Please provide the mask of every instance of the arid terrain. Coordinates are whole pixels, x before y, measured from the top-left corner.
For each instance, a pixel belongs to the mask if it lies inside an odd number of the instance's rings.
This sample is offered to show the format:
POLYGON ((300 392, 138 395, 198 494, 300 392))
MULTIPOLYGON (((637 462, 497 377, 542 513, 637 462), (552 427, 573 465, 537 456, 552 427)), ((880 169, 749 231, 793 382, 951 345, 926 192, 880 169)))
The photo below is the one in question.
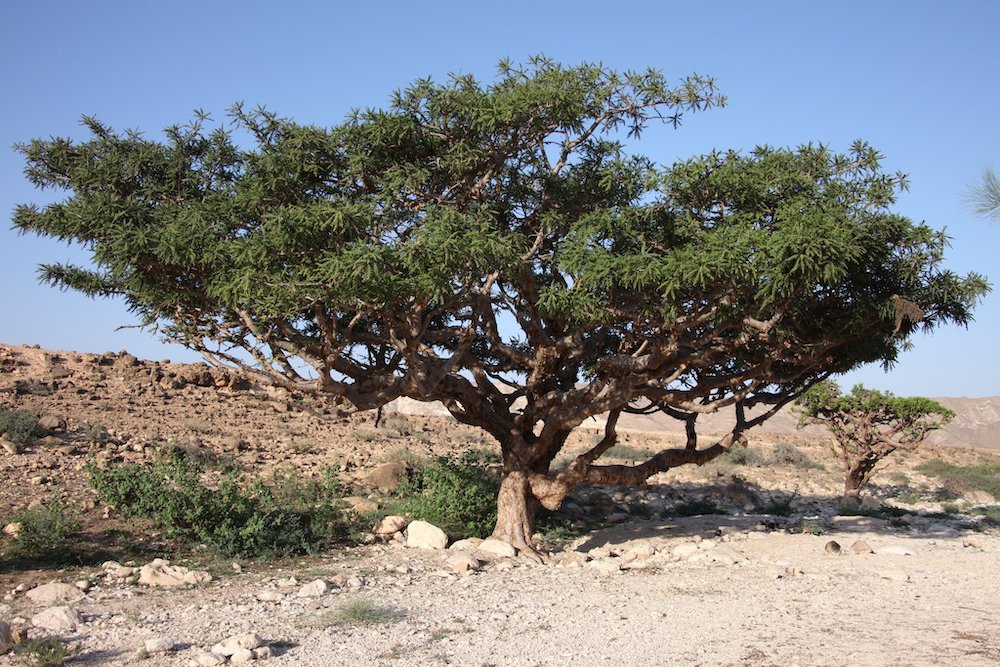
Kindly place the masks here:
MULTIPOLYGON (((433 406, 403 402, 388 409, 377 426, 373 413, 337 419, 313 402, 198 366, 139 360, 125 352, 97 355, 0 345, 0 407, 42 417, 50 432, 29 446, 1 448, 0 525, 28 509, 59 498, 80 517, 76 566, 54 569, 9 558, 14 536, 0 535, 0 620, 31 637, 57 635, 77 652, 70 664, 203 665, 266 659, 276 665, 987 665, 1000 663, 1000 532, 985 516, 999 501, 980 489, 949 485, 920 467, 933 460, 965 466, 1000 462, 1000 399, 941 399, 958 417, 919 450, 889 457, 871 485, 867 514, 837 514, 844 476, 822 430, 796 431, 794 416, 783 413, 750 437, 750 445, 703 467, 680 468, 658 476, 642 489, 580 489, 565 509, 568 519, 599 516, 593 529, 575 533, 554 546, 544 566, 467 544, 447 549, 407 548, 404 532, 390 532, 365 544, 287 561, 224 560, 196 548, 178 547, 144 522, 128 519, 97 498, 84 467, 148 463, 177 448, 203 461, 224 461, 246 479, 270 480, 291 469, 308 479, 336 469, 352 506, 375 506, 384 498, 367 475, 381 464, 493 447, 486 437, 447 418, 433 406), (172 586, 139 583, 140 569, 160 557, 211 580, 172 586), (218 642, 253 633, 255 646, 219 659, 218 642), (64 606, 72 617, 60 631, 41 616, 64 606), (677 512, 700 503, 726 513, 677 512), (349 609, 369 610, 368 617, 351 619, 349 609), (48 581, 66 584, 34 593, 48 581)), ((624 420, 614 457, 628 462, 681 440, 681 428, 657 419, 624 420)), ((576 434, 564 457, 593 442, 599 423, 576 434)), ((14 652, 0 656, 0 665, 19 664, 14 652)), ((722 430, 725 422, 708 420, 703 431, 722 430)))

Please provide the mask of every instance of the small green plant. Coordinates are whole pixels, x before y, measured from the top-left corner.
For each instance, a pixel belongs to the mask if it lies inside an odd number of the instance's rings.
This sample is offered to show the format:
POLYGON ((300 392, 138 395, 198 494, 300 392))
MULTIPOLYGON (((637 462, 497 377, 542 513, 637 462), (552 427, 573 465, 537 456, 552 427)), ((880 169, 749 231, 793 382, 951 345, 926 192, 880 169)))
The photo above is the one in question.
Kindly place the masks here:
POLYGON ((768 463, 774 465, 783 465, 806 469, 817 467, 817 464, 811 460, 809 456, 803 452, 796 446, 786 442, 781 442, 776 444, 770 453, 767 459, 768 463))
POLYGON ((370 601, 358 599, 347 602, 337 608, 334 618, 338 624, 360 626, 379 625, 396 621, 404 617, 404 613, 395 607, 379 605, 370 601))
POLYGON ((65 644, 58 636, 49 636, 41 638, 31 638, 15 646, 15 652, 18 656, 19 664, 28 667, 57 667, 64 664, 67 660, 79 652, 78 647, 65 644))
POLYGON ((799 532, 804 534, 821 535, 825 533, 825 530, 817 517, 804 517, 799 524, 799 532))
POLYGON ((992 495, 994 499, 1000 500, 1000 462, 962 466, 951 464, 939 459, 934 459, 919 466, 917 470, 926 476, 937 478, 945 485, 956 491, 962 492, 975 491, 983 491, 992 495))
POLYGON ((11 518, 12 523, 20 523, 20 528, 7 551, 8 556, 17 559, 33 560, 61 564, 71 561, 74 553, 74 545, 71 536, 81 528, 76 511, 69 507, 61 499, 52 499, 36 507, 19 512, 11 518))
POLYGON ((469 537, 488 537, 496 523, 496 502, 500 481, 499 477, 490 467, 496 460, 496 455, 485 450, 472 449, 457 458, 442 457, 426 463, 415 470, 414 475, 398 489, 396 501, 387 504, 386 511, 427 521, 441 528, 453 539, 469 537))
POLYGON ((102 470, 91 464, 86 468, 91 482, 102 501, 115 507, 126 516, 138 516, 150 518, 174 537, 204 544, 211 550, 224 556, 269 558, 321 551, 346 538, 348 530, 346 516, 341 505, 339 483, 333 470, 327 469, 322 481, 301 479, 296 473, 278 471, 270 487, 259 479, 249 484, 242 484, 234 471, 225 473, 214 488, 203 484, 200 478, 203 470, 197 463, 181 457, 147 466, 132 463, 102 470))
POLYGON ((768 461, 759 451, 745 446, 733 446, 718 459, 722 463, 728 463, 735 465, 758 467, 765 465, 768 461))
POLYGON ((45 430, 39 425, 38 420, 33 414, 22 410, 8 410, 0 407, 0 433, 9 441, 22 446, 29 445, 38 437, 45 435, 45 430))
POLYGON ((798 489, 789 495, 774 495, 768 502, 763 504, 758 510, 763 513, 776 516, 789 517, 794 514, 794 502, 798 494, 798 489))
POLYGON ((680 517, 728 513, 725 509, 720 507, 715 501, 709 498, 681 501, 675 504, 667 510, 667 516, 680 517))

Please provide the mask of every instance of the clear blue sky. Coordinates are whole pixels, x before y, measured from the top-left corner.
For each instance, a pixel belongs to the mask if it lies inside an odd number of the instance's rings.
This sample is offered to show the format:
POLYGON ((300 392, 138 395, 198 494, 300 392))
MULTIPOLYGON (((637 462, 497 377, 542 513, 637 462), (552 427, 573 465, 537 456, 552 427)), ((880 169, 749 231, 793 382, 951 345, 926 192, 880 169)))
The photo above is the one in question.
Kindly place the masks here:
MULTIPOLYGON (((22 176, 23 160, 8 147, 38 136, 86 137, 79 123, 80 114, 93 114, 118 129, 138 128, 155 137, 164 126, 190 119, 196 107, 221 116, 237 100, 263 105, 299 121, 324 125, 339 123, 351 107, 384 105, 391 91, 419 77, 465 70, 488 80, 501 56, 519 60, 540 52, 568 64, 598 60, 617 68, 658 67, 673 79, 694 72, 715 76, 730 102, 727 108, 687 117, 680 130, 658 129, 646 135, 641 150, 662 163, 719 148, 749 149, 758 144, 785 146, 815 141, 845 150, 856 137, 868 140, 886 156, 885 166, 909 173, 912 188, 898 203, 899 212, 948 231, 953 239, 948 265, 960 272, 977 270, 997 281, 1000 228, 971 216, 962 197, 986 166, 1000 167, 1000 134, 997 121, 1000 96, 1000 3, 994 0, 862 2, 543 2, 322 2, 70 1, 36 0, 0 3, 0 69, 4 93, 0 111, 0 206, 8 221, 0 226, 0 342, 96 352, 123 349, 148 358, 197 359, 190 351, 161 345, 151 333, 115 328, 133 321, 120 303, 91 300, 36 284, 35 267, 40 262, 82 260, 79 251, 50 240, 14 235, 8 217, 17 203, 49 201, 50 192, 36 193, 22 176)), ((1000 395, 1000 358, 996 346, 1000 324, 1000 294, 991 294, 980 306, 969 330, 953 327, 915 338, 915 346, 888 376, 878 368, 863 369, 841 379, 912 396, 1000 395)))

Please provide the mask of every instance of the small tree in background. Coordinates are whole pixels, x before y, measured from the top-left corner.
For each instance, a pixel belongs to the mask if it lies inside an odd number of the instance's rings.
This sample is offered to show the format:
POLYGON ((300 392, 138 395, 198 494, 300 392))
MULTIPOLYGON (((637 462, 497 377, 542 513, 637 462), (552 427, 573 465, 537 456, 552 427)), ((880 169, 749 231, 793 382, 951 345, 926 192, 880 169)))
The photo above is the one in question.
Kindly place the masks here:
POLYGON ((395 94, 388 108, 359 112, 331 129, 299 124, 264 110, 232 109, 232 126, 206 130, 207 118, 169 129, 161 142, 85 119, 92 136, 81 143, 65 138, 37 139, 21 147, 32 183, 65 191, 65 199, 47 206, 20 205, 13 218, 16 229, 79 243, 92 252, 93 266, 43 265, 43 280, 90 295, 122 298, 148 327, 220 364, 296 392, 324 396, 342 412, 376 409, 399 397, 441 402, 457 421, 483 429, 499 443, 504 465, 494 535, 530 555, 534 520, 541 506, 554 511, 579 484, 632 485, 674 467, 713 460, 817 381, 872 361, 891 364, 914 330, 970 321, 972 307, 989 288, 981 275, 958 276, 942 267, 946 235, 891 211, 904 177, 881 170, 877 151, 860 141, 843 155, 818 145, 717 152, 664 166, 625 148, 654 122, 678 123, 682 114, 723 104, 712 79, 692 75, 672 87, 658 70, 620 73, 591 63, 571 68, 538 57, 522 68, 503 61, 497 79, 486 86, 463 74, 440 84, 424 79, 395 94), (630 466, 601 464, 599 460, 616 442, 619 415, 660 411, 686 423, 687 443, 630 466), (551 467, 575 427, 606 413, 605 436, 562 472, 551 467), (697 441, 697 415, 732 409, 734 428, 714 444, 697 441))
POLYGON ((968 195, 968 200, 975 214, 989 218, 996 222, 1000 222, 1000 180, 992 168, 986 168, 983 173, 981 182, 971 188, 968 195))
POLYGON ((836 438, 835 452, 843 461, 845 473, 845 497, 857 498, 874 473, 877 465, 882 459, 898 449, 909 450, 915 449, 931 431, 943 427, 954 417, 953 411, 930 399, 919 397, 897 397, 890 393, 868 389, 856 384, 848 395, 842 394, 838 386, 829 380, 814 386, 797 401, 796 406, 800 416, 799 428, 811 424, 824 425, 836 438))

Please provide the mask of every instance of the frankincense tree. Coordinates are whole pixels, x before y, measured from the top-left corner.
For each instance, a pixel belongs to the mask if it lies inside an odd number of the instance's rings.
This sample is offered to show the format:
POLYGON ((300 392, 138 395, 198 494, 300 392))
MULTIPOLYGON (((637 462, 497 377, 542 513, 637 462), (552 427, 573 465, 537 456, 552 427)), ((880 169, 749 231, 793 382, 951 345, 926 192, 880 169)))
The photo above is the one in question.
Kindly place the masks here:
POLYGON ((868 484, 879 462, 894 451, 915 449, 931 432, 944 426, 952 420, 954 412, 931 399, 920 397, 897 397, 892 394, 855 385, 849 394, 843 394, 834 382, 827 380, 815 385, 797 400, 795 407, 800 417, 800 426, 818 424, 827 428, 835 438, 835 452, 843 463, 845 474, 845 497, 858 497, 863 487, 868 484))
POLYGON ((818 145, 718 152, 662 166, 625 148, 655 121, 676 125, 683 114, 724 104, 712 79, 692 75, 673 86, 657 71, 619 73, 591 63, 571 68, 537 57, 522 67, 503 62, 491 84, 461 74, 441 83, 423 79, 395 94, 388 108, 359 111, 331 128, 301 125, 265 110, 234 107, 229 124, 209 130, 207 118, 167 129, 164 141, 116 131, 88 117, 89 140, 47 139, 21 145, 29 180, 69 193, 59 204, 18 207, 15 228, 80 243, 92 252, 93 266, 45 265, 43 279, 94 296, 122 297, 146 325, 202 354, 213 364, 232 366, 292 390, 325 396, 343 411, 375 409, 398 397, 441 401, 458 421, 479 427, 497 439, 505 462, 495 534, 530 555, 533 519, 541 506, 553 509, 579 484, 635 484, 676 465, 704 463, 745 439, 745 433, 817 382, 868 361, 892 363, 915 329, 966 322, 987 285, 979 275, 960 276, 942 268, 945 235, 890 210, 904 178, 882 172, 876 151, 860 141, 843 155, 818 145), (686 423, 687 443, 632 466, 602 465, 597 461, 614 443, 621 413, 661 411, 686 423), (607 413, 604 438, 563 471, 551 465, 576 426, 607 413), (715 444, 698 443, 696 417, 723 409, 734 410, 735 427, 715 444))

